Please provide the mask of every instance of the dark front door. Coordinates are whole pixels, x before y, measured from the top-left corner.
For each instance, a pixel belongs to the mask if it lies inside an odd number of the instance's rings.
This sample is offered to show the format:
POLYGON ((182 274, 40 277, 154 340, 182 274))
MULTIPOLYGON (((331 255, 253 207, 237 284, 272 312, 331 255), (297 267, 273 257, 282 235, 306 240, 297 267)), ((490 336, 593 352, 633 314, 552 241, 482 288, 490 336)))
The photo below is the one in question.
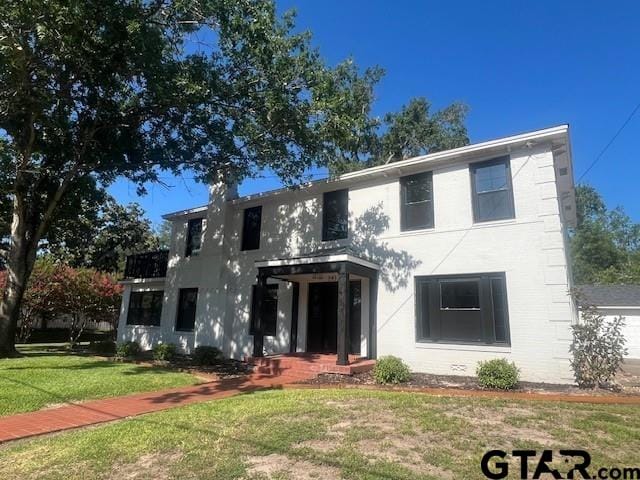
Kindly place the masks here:
MULTIPOLYGON (((307 352, 337 353, 337 320, 338 298, 338 286, 336 282, 310 283, 309 285, 307 343, 307 352)), ((361 320, 361 281, 350 281, 351 304, 350 309, 350 353, 360 354, 361 320)))

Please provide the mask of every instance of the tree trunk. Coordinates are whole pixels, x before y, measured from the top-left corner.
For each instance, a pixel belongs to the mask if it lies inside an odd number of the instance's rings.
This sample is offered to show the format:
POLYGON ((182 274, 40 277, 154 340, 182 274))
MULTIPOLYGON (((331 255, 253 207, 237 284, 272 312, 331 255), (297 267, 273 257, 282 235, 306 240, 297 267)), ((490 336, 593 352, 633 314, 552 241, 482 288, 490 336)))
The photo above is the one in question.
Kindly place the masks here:
POLYGON ((8 274, 6 287, 0 305, 0 358, 17 356, 18 352, 15 348, 16 333, 22 302, 28 281, 33 269, 36 257, 38 240, 34 237, 37 228, 33 222, 28 222, 26 218, 26 209, 22 208, 23 202, 16 198, 14 202, 13 222, 11 228, 11 243, 7 265, 8 274))

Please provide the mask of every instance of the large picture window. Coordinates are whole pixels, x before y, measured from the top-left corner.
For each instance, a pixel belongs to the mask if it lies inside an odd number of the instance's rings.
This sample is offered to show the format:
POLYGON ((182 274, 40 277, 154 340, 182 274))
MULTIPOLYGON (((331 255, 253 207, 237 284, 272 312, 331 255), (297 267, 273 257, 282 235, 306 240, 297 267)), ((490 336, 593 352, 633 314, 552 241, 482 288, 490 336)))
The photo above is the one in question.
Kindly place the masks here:
POLYGON ((241 250, 254 250, 259 249, 260 244, 261 224, 261 218, 262 206, 255 206, 257 207, 246 208, 244 212, 241 250))
POLYGON ((322 240, 325 241, 344 239, 348 237, 348 189, 324 193, 323 198, 323 225, 322 240))
MULTIPOLYGON (((278 284, 270 284, 266 286, 263 297, 262 306, 262 327, 263 335, 268 336, 275 336, 277 331, 278 297, 278 284)), ((251 312, 250 335, 255 335, 256 330, 257 312, 257 287, 255 284, 252 288, 252 307, 251 312)))
POLYGON ((201 249, 202 241, 202 218, 190 219, 188 223, 187 241, 186 256, 195 256, 199 254, 201 249))
POLYGON ((193 331, 195 324, 196 310, 198 294, 198 288, 185 288, 179 290, 179 294, 178 309, 176 321, 176 331, 193 331))
POLYGON ((509 157, 502 157, 493 160, 472 164, 470 168, 472 183, 474 222, 480 222, 510 219, 515 217, 510 164, 509 157))
POLYGON ((426 172, 419 174, 400 178, 401 192, 401 231, 407 231, 434 227, 434 215, 432 179, 432 172, 426 172))
POLYGON ((127 316, 127 325, 160 326, 163 298, 163 290, 157 290, 155 291, 145 291, 131 292, 127 316))
POLYGON ((504 273, 484 273, 471 275, 416 277, 415 283, 416 291, 416 332, 418 341, 454 343, 509 344, 509 328, 505 277, 504 273))

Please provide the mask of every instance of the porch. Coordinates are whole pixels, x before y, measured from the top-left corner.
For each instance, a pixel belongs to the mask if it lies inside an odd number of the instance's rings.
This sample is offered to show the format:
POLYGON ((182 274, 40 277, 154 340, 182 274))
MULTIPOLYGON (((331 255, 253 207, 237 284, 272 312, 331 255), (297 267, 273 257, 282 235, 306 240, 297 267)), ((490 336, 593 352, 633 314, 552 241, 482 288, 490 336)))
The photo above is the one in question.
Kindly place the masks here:
POLYGON ((259 357, 251 357, 247 359, 247 363, 254 366, 254 373, 270 375, 283 375, 291 377, 309 378, 311 376, 326 373, 333 373, 347 375, 351 375, 368 371, 372 369, 375 364, 375 360, 367 359, 363 357, 355 355, 349 355, 347 365, 341 365, 337 364, 337 355, 333 354, 326 354, 299 352, 300 353, 270 355, 259 357))
POLYGON ((269 303, 268 279, 272 279, 290 284, 292 293, 292 308, 289 341, 289 354, 305 354, 307 358, 325 365, 329 363, 340 366, 347 366, 364 358, 374 359, 376 355, 376 313, 379 266, 344 247, 330 250, 326 249, 301 257, 261 261, 257 262, 257 283, 254 288, 252 331, 253 339, 253 359, 264 357, 265 334, 268 335, 269 303))

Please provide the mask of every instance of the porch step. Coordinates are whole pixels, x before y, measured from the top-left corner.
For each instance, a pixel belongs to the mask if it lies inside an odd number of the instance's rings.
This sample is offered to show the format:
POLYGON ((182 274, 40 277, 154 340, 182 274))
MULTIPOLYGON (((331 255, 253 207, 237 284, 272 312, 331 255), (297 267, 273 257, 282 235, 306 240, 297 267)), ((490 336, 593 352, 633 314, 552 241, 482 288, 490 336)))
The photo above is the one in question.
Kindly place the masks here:
POLYGON ((254 366, 254 372, 269 375, 287 375, 296 376, 298 375, 306 377, 313 376, 323 373, 334 373, 346 375, 351 375, 371 370, 375 364, 375 360, 371 360, 358 356, 350 356, 348 365, 336 365, 337 356, 333 355, 307 354, 293 354, 289 355, 277 355, 262 357, 248 357, 247 362, 254 366))

